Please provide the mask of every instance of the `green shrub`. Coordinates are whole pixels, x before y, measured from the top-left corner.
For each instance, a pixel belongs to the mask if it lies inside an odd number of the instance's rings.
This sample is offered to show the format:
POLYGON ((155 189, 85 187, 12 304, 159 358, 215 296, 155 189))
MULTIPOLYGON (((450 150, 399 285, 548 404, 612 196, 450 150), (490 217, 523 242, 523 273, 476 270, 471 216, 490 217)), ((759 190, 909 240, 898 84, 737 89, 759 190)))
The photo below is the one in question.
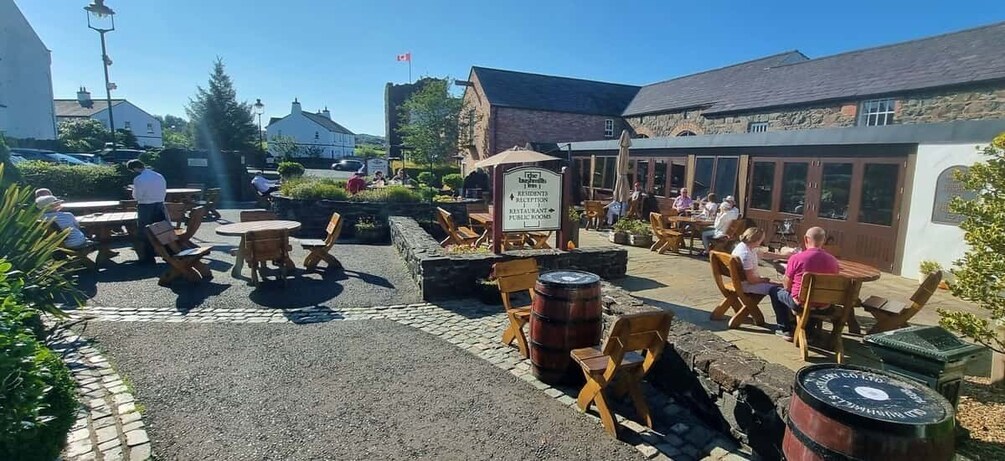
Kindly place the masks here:
POLYGON ((48 188, 57 196, 66 200, 89 200, 93 199, 116 200, 124 196, 124 187, 131 184, 133 176, 124 167, 99 165, 63 165, 32 161, 23 163, 17 167, 21 174, 21 182, 33 188, 48 188))
POLYGON ((433 173, 428 171, 425 171, 418 174, 417 178, 419 183, 423 185, 434 186, 434 187, 438 185, 438 180, 437 176, 433 173))
POLYGON ((456 191, 460 189, 463 185, 463 177, 458 173, 453 173, 442 176, 442 183, 451 189, 456 191))
POLYGON ((305 170, 304 166, 300 163, 289 161, 283 161, 278 164, 277 170, 281 177, 285 179, 288 178, 300 177, 304 174, 305 170))
POLYGON ((430 170, 430 167, 426 165, 412 165, 404 168, 410 178, 418 178, 418 175, 422 173, 431 171, 436 177, 441 178, 446 175, 454 173, 460 174, 459 166, 443 164, 444 165, 434 165, 430 170))
POLYGON ((398 203, 417 203, 421 202, 421 195, 414 189, 401 186, 389 186, 384 188, 368 189, 350 197, 350 201, 361 202, 398 203))
POLYGON ((339 186, 331 182, 313 181, 301 181, 294 185, 287 187, 284 184, 282 194, 291 198, 305 200, 345 200, 349 197, 348 193, 343 186, 339 186))
POLYGON ((0 133, 0 165, 4 165, 7 172, 5 180, 0 180, 0 187, 5 187, 14 182, 18 181, 20 177, 19 169, 10 162, 10 152, 6 142, 6 140, 2 133, 0 133))

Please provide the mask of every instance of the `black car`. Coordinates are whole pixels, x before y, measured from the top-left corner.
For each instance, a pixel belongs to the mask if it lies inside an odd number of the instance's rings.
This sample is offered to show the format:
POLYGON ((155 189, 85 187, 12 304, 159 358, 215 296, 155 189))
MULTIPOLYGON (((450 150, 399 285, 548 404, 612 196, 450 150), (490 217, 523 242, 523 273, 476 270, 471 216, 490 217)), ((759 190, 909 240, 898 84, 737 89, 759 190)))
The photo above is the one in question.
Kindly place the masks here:
POLYGON ((342 159, 337 162, 332 164, 331 168, 336 171, 361 171, 365 168, 365 164, 361 160, 346 159, 342 159))
POLYGON ((97 153, 103 163, 110 164, 125 163, 129 161, 129 160, 138 159, 140 155, 145 152, 141 150, 117 148, 114 152, 109 148, 106 148, 97 153))

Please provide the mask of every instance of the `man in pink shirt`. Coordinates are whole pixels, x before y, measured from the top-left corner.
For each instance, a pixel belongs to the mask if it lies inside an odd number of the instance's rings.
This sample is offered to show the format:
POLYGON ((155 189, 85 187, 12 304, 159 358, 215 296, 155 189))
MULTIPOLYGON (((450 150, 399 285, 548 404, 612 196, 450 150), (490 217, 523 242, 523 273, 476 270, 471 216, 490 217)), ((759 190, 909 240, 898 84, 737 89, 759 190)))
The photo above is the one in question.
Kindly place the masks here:
POLYGON ((800 304, 799 296, 803 275, 807 273, 836 274, 840 271, 837 259, 822 249, 826 239, 826 232, 821 227, 813 227, 808 229, 804 237, 804 243, 805 249, 789 258, 781 286, 773 288, 769 291, 769 295, 778 325, 776 333, 781 336, 787 341, 792 341, 794 328, 793 319, 793 314, 800 304))

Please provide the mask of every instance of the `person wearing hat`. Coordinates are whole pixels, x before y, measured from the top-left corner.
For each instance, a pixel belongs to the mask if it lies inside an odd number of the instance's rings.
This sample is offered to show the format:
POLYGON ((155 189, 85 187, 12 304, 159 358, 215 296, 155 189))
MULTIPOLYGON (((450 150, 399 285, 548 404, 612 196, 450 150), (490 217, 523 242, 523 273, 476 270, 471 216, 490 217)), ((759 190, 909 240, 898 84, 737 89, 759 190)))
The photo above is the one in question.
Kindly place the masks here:
POLYGON ((357 171, 353 175, 353 177, 349 179, 346 185, 346 188, 350 195, 355 195, 361 191, 366 189, 366 182, 364 178, 362 172, 357 171))
POLYGON ((702 232, 701 237, 704 248, 704 254, 709 251, 711 244, 711 240, 725 236, 728 229, 733 221, 739 218, 739 212, 735 205, 735 198, 731 195, 724 198, 723 202, 720 204, 718 213, 715 218, 713 227, 702 232))
POLYGON ((63 246, 70 249, 75 249, 83 247, 87 245, 88 241, 86 237, 80 229, 74 215, 68 212, 61 211, 61 205, 63 201, 52 195, 43 195, 35 198, 35 204, 38 209, 43 211, 43 219, 54 223, 61 230, 70 229, 69 233, 66 237, 62 245, 63 246))
POLYGON ((136 159, 128 161, 126 165, 129 170, 137 174, 133 181, 132 195, 137 202, 137 248, 139 255, 139 264, 151 264, 155 262, 154 250, 146 236, 146 226, 158 222, 167 220, 167 214, 164 204, 166 193, 166 181, 164 177, 155 171, 146 168, 142 161, 136 159))

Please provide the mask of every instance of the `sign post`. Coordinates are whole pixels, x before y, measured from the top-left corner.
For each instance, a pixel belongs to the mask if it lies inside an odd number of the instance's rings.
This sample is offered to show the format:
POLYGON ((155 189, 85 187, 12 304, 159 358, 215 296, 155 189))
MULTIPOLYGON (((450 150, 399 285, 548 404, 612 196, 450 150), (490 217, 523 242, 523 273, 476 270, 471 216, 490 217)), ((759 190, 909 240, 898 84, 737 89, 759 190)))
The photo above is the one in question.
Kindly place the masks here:
POLYGON ((495 171, 495 190, 493 212, 493 252, 500 253, 502 248, 502 233, 509 232, 558 231, 559 249, 564 247, 561 241, 564 237, 565 214, 564 209, 564 186, 563 175, 538 166, 525 166, 504 171, 498 166, 495 171))

